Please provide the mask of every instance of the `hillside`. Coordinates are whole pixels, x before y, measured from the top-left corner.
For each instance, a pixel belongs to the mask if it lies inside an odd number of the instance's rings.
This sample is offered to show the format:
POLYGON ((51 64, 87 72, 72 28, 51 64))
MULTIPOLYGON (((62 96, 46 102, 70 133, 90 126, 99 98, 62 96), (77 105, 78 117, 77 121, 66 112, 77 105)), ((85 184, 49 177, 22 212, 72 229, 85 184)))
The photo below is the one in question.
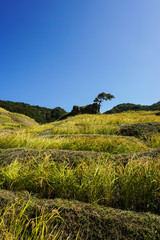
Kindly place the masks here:
MULTIPOLYGON (((5 134, 0 134, 0 236, 5 239, 29 239, 32 235, 32 239, 78 239, 83 240, 118 239, 148 239, 153 240, 160 239, 160 116, 156 115, 157 111, 138 111, 107 115, 86 114, 78 115, 59 121, 39 125, 32 120, 33 124, 20 128, 16 127, 10 131, 9 125, 5 134)), ((16 114, 2 109, 3 117, 9 117, 16 114)), ((9 120, 3 118, 2 125, 9 120)))
POLYGON ((0 108, 0 132, 14 131, 20 129, 28 128, 29 127, 38 125, 34 120, 24 115, 16 113, 12 113, 2 108, 0 108))
POLYGON ((40 123, 45 123, 52 122, 56 120, 66 113, 67 112, 63 109, 59 107, 57 107, 53 109, 37 106, 32 106, 29 104, 24 103, 20 102, 4 101, 0 100, 0 107, 12 112, 23 114, 32 118, 37 122, 40 123))
POLYGON ((119 113, 127 111, 160 111, 160 101, 156 103, 151 105, 150 106, 137 104, 127 103, 120 104, 112 108, 112 109, 105 112, 104 113, 104 114, 108 114, 119 113))

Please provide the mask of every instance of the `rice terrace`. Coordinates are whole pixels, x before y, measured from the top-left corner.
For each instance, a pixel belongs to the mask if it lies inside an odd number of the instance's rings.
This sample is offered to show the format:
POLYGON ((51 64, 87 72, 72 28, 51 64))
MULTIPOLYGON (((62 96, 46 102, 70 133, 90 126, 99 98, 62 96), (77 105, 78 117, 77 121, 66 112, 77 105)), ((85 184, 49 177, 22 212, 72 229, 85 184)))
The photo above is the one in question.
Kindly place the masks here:
POLYGON ((107 0, 53 0, 43 1, 35 0, 16 0, 0 1, 0 180, 0 240, 160 240, 160 83, 160 0, 142 0, 138 1, 118 0, 113 1, 107 0))
POLYGON ((127 239, 160 239, 160 117, 157 111, 131 111, 108 114, 80 114, 64 118, 52 122, 40 124, 27 116, 0 108, 0 239, 66 239, 89 239, 127 239))

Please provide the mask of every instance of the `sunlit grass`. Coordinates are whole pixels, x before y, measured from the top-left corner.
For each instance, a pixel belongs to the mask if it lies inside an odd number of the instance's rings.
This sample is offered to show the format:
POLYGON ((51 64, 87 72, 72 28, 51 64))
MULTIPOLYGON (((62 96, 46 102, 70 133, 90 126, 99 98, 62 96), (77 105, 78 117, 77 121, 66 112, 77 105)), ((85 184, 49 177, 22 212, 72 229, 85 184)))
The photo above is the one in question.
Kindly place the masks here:
POLYGON ((3 108, 0 107, 0 113, 8 113, 8 111, 3 108))
POLYGON ((33 158, 27 159, 27 161, 22 163, 17 160, 9 165, 0 168, 0 184, 1 188, 15 191, 26 190, 44 198, 60 198, 75 199, 81 201, 93 203, 98 203, 107 206, 142 211, 150 211, 160 213, 160 159, 158 158, 155 160, 149 159, 129 160, 125 167, 121 162, 117 163, 106 159, 95 162, 93 158, 88 161, 83 161, 83 159, 74 166, 63 162, 56 162, 52 161, 46 156, 43 160, 39 161, 33 158))
MULTIPOLYGON (((61 158, 54 161, 53 156, 39 157, 36 158, 27 156, 25 160, 16 158, 11 164, 0 166, 0 188, 15 191, 25 190, 40 198, 52 198, 73 199, 89 203, 100 204, 109 207, 119 208, 138 211, 149 211, 155 213, 160 214, 160 158, 154 159, 147 157, 135 160, 130 159, 125 166, 120 160, 110 160, 106 156, 93 160, 90 157, 82 159, 75 157, 73 161, 61 158)), ((27 117, 12 113, 0 108, 0 148, 4 149, 13 148, 44 149, 55 149, 83 151, 104 152, 111 154, 143 152, 152 148, 160 148, 160 133, 152 134, 140 139, 133 137, 123 137, 119 135, 119 125, 123 124, 143 122, 158 122, 160 118, 153 112, 130 112, 108 115, 88 115, 90 114, 78 115, 64 120, 42 125, 37 124, 27 117)), ((22 201, 8 205, 5 209, 0 209, 0 238, 5 240, 16 239, 25 239, 29 240, 33 239, 58 239, 61 234, 54 221, 60 218, 59 213, 55 210, 52 212, 43 212, 42 210, 30 217, 27 212, 30 211, 31 202, 22 201)))
POLYGON ((102 152, 117 153, 126 153, 139 151, 143 151, 148 149, 146 145, 144 143, 133 137, 128 137, 114 136, 110 137, 106 136, 84 136, 77 136, 73 136, 75 135, 63 137, 59 136, 58 135, 53 138, 49 139, 47 139, 43 137, 35 137, 31 134, 27 134, 23 131, 19 131, 19 132, 11 134, 5 134, 0 136, 0 148, 6 149, 9 148, 28 148, 35 149, 33 148, 42 149, 63 149, 67 150, 90 151, 102 152))
POLYGON ((158 134, 155 134, 147 138, 146 143, 147 141, 147 146, 151 148, 160 148, 160 133, 156 133, 158 134))
POLYGON ((129 123, 142 122, 155 121, 159 121, 159 116, 157 116, 155 115, 156 111, 140 111, 134 112, 126 112, 114 114, 109 114, 93 115, 89 114, 77 115, 68 119, 72 120, 89 121, 93 123, 96 123, 100 125, 107 124, 122 124, 129 123))
POLYGON ((61 218, 57 210, 55 209, 54 209, 50 212, 45 213, 43 209, 33 209, 32 204, 30 200, 26 202, 24 199, 22 199, 16 202, 11 202, 6 206, 2 209, 0 209, 0 239, 3 240, 10 240, 12 239, 17 240, 21 239, 32 240, 43 240, 47 239, 58 240, 61 234, 60 229, 56 223, 56 220, 61 218))
POLYGON ((24 128, 38 125, 35 121, 27 116, 23 115, 24 114, 13 113, 6 110, 2 108, 0 108, 0 129, 3 130, 16 130, 20 128, 24 128))
POLYGON ((114 114, 108 115, 104 114, 98 115, 85 114, 81 115, 77 115, 73 117, 68 117, 70 118, 57 122, 55 122, 39 126, 33 127, 32 128, 28 130, 28 132, 36 134, 41 133, 46 130, 48 129, 49 130, 49 134, 53 135, 58 134, 103 134, 107 135, 107 134, 111 135, 117 133, 119 130, 119 125, 129 123, 147 122, 149 121, 153 122, 154 121, 159 121, 159 116, 155 116, 155 112, 147 112, 144 111, 140 112, 129 112, 114 114))

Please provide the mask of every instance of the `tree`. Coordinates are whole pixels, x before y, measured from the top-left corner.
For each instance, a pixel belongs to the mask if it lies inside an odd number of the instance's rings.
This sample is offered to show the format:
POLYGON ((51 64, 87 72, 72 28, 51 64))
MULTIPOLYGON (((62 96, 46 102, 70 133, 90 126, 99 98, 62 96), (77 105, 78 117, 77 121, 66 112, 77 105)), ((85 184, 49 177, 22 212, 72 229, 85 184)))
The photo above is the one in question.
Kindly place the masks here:
POLYGON ((100 93, 98 95, 94 100, 94 104, 95 103, 99 105, 99 109, 100 108, 102 101, 112 100, 110 99, 115 98, 114 96, 110 94, 107 94, 104 92, 100 93))

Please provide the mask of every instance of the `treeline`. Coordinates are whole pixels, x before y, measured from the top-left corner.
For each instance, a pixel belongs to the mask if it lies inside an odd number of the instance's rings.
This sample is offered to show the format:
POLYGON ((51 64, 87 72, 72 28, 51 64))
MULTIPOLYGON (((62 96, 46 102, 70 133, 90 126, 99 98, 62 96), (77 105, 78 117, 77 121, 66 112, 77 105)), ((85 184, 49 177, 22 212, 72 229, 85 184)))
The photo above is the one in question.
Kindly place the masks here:
POLYGON ((67 113, 65 110, 59 107, 57 107, 53 109, 37 106, 32 106, 32 105, 21 102, 4 101, 0 100, 0 107, 1 107, 11 112, 14 112, 26 115, 35 120, 36 122, 41 123, 47 123, 52 122, 58 119, 63 115, 67 113))
POLYGON ((120 104, 112 108, 111 110, 104 112, 104 114, 108 114, 119 113, 127 111, 153 111, 160 110, 160 101, 156 103, 149 106, 145 105, 135 104, 128 103, 120 104))

